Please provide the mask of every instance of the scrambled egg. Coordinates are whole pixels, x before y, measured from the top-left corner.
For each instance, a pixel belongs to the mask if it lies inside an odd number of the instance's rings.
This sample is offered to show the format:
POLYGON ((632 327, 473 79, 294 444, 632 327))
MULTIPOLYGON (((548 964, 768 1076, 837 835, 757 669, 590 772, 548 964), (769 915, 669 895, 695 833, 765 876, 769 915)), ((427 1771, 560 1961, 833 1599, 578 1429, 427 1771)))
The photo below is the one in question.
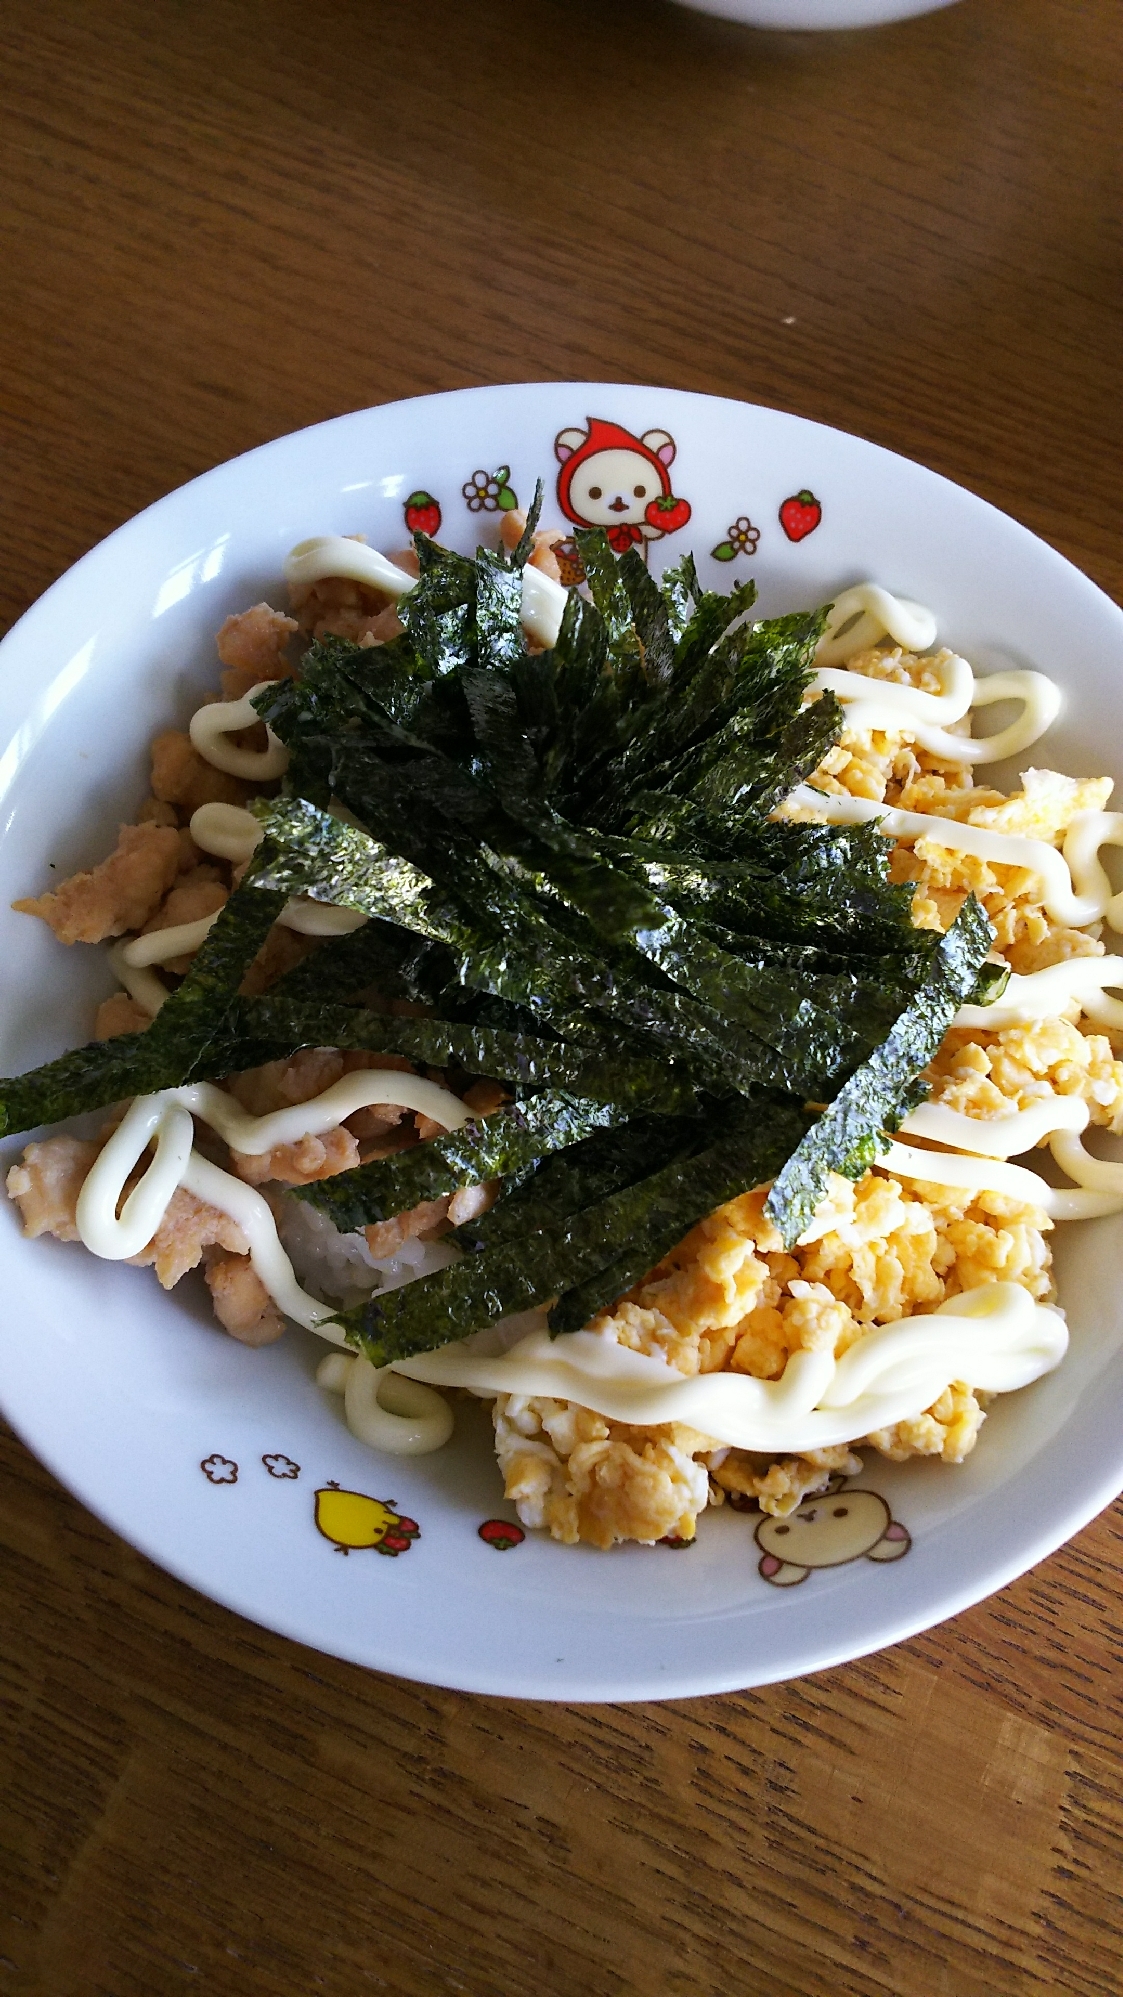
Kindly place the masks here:
MULTIPOLYGON (((1053 1297, 1047 1214, 998 1194, 898 1181, 876 1170, 856 1184, 834 1177, 808 1236, 789 1254, 763 1212, 766 1188, 743 1195, 704 1220, 632 1293, 588 1327, 691 1374, 727 1368, 775 1380, 795 1350, 828 1347, 838 1356, 870 1327, 934 1309, 944 1299, 995 1280, 1021 1282, 1039 1302, 1053 1297)), ((681 1426, 637 1430, 556 1401, 503 1396, 494 1407, 498 1451, 507 1491, 525 1524, 545 1527, 566 1543, 692 1537, 700 1509, 731 1497, 783 1517, 837 1474, 856 1475, 862 1464, 849 1445, 773 1460, 718 1446, 681 1426)), ((1110 779, 1077 780, 1056 772, 1028 770, 1012 796, 974 784, 971 768, 923 752, 904 730, 847 731, 809 780, 817 787, 1060 845, 1076 813, 1105 807, 1110 779)), ((1062 1017, 1006 1029, 949 1032, 930 1071, 933 1099, 971 1116, 1006 1115, 1054 1092, 1086 1100, 1093 1122, 1123 1134, 1123 1063, 1072 1001, 1062 1017)), ((983 903, 996 929, 997 951, 1022 974, 1075 955, 1104 953, 1095 936, 1051 923, 1043 910, 1044 884, 1032 870, 988 863, 922 839, 897 842, 890 865, 894 879, 915 882, 913 917, 918 926, 946 930, 972 890, 983 903)), ((960 1464, 975 1445, 989 1397, 957 1381, 918 1416, 854 1441, 899 1461, 921 1454, 960 1464)), ((940 692, 936 660, 881 646, 852 659, 848 669, 940 692)), ((788 805, 778 815, 804 819, 815 814, 788 805)))
MULTIPOLYGON (((997 1194, 912 1186, 873 1171, 856 1184, 834 1176, 808 1238, 788 1254, 764 1210, 765 1188, 739 1196, 702 1221, 627 1299, 592 1321, 589 1329, 645 1353, 664 1357, 686 1375, 727 1368, 775 1380, 794 1351, 829 1347, 837 1357, 872 1326, 933 1309, 946 1298, 993 1280, 1019 1281, 1040 1301, 1053 1296, 1045 1212, 997 1194)), ((691 1538, 700 1509, 736 1492, 781 1517, 828 1483, 831 1473, 856 1474, 861 1462, 846 1445, 774 1461, 727 1449, 680 1425, 638 1430, 555 1400, 500 1396, 494 1408, 498 1454, 507 1490, 525 1524, 547 1527, 558 1540, 606 1546, 623 1539, 691 1538)), ((927 1412, 861 1440, 897 1460, 921 1453, 960 1463, 971 1448, 984 1418, 983 1398, 956 1382, 927 1412)))

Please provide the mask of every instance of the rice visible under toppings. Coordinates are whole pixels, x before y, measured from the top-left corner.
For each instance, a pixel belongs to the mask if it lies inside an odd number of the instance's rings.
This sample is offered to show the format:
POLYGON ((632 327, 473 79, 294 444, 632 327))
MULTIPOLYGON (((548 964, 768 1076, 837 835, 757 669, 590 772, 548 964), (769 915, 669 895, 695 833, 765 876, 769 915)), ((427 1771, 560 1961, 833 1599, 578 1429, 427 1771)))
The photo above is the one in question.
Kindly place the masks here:
POLYGON ((406 1239, 392 1257, 379 1260, 372 1255, 363 1232, 341 1234, 327 1215, 307 1202, 285 1195, 276 1204, 278 1232, 300 1282, 316 1297, 346 1307, 377 1291, 388 1291, 446 1267, 458 1258, 458 1250, 445 1240, 419 1235, 406 1239))
MULTIPOLYGON (((838 1357, 874 1326, 933 1310, 944 1300, 992 1281, 1018 1282, 1038 1301, 1054 1296, 1045 1212, 1001 1195, 905 1182, 874 1170, 856 1184, 835 1176, 801 1242, 788 1251, 764 1211, 765 1188, 745 1193, 702 1220, 664 1261, 588 1327, 595 1335, 665 1361, 684 1375, 726 1371, 777 1380, 794 1352, 828 1349, 838 1357)), ((568 1544, 691 1538, 705 1505, 749 1501, 780 1517, 862 1463, 849 1444, 775 1459, 725 1447, 683 1423, 637 1428, 565 1401, 501 1393, 493 1403, 498 1463, 521 1520, 568 1544)), ((122 835, 122 853, 33 905, 66 939, 171 925, 206 912, 228 893, 176 823, 201 798, 243 798, 248 786, 216 776, 174 730, 155 744, 154 801, 122 835)), ((1013 797, 974 784, 971 767, 921 750, 906 728, 845 732, 809 781, 812 786, 1060 845, 1076 813, 1104 808, 1111 784, 1029 769, 1013 797)), ((1109 1034, 1093 1031, 1074 999, 1061 1016, 999 1031, 975 1028, 949 1033, 929 1073, 933 1100, 977 1118, 997 1117, 1051 1095, 1079 1096, 1096 1124, 1123 1132, 1123 1068, 1109 1034)), ((282 1190, 269 1158, 245 1179, 266 1178, 281 1241, 303 1286, 319 1300, 345 1308, 451 1266, 461 1253, 447 1235, 448 1198, 357 1233, 341 1234, 322 1210, 282 1190)), ((984 861, 925 838, 897 843, 892 877, 914 883, 913 922, 944 931, 972 892, 984 903, 1006 963, 1023 974, 1074 955, 1103 954, 1096 932, 1064 929, 1045 916, 1043 882, 1031 869, 984 861)), ((976 1443, 988 1398, 961 1380, 918 1415, 856 1440, 897 1461, 928 1454, 958 1464, 976 1443)), ((8 1180, 29 1231, 75 1239, 73 1139, 32 1146, 8 1180)), ((295 622, 260 605, 223 626, 224 694, 233 698, 258 678, 292 670, 284 655, 295 622)), ((356 584, 327 581, 293 602, 305 632, 338 632, 371 644, 400 628, 395 613, 356 584)), ((309 1049, 234 1081, 234 1093, 270 1086, 255 1112, 310 1098, 337 1071, 378 1060, 328 1049, 309 1049)), ((881 646, 850 660, 849 670, 939 693, 939 660, 881 646)), ((488 1326, 465 1344, 482 1354, 499 1354, 546 1320, 538 1310, 488 1326)), ((120 992, 98 1031, 137 1030, 148 1016, 120 992)), ((334 1133, 359 1159, 359 1140, 386 1137, 402 1112, 379 1111, 372 1127, 334 1133)), ((488 1203, 472 1187, 450 1214, 455 1223, 488 1203)), ((288 932, 276 932, 282 953, 300 954, 288 932)), ((777 816, 814 816, 805 801, 777 816)), ((411 1141, 437 1130, 422 1118, 411 1141)))

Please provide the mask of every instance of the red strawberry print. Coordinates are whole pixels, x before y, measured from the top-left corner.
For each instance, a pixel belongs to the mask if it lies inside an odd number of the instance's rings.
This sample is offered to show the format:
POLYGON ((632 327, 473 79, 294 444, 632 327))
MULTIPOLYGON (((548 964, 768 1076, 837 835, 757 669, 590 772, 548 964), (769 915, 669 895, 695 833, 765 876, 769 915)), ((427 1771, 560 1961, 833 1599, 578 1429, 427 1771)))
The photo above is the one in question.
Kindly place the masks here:
POLYGON ((525 1534, 522 1528, 516 1524, 500 1519, 490 1519, 481 1524, 478 1530, 478 1536, 487 1544, 498 1550, 508 1550, 522 1543, 525 1539, 525 1534))
POLYGON ((605 531, 610 545, 617 554, 625 553, 633 546, 644 546, 644 537, 639 527, 630 523, 622 523, 609 526, 605 531))
POLYGON ((411 533, 420 532, 433 538, 439 532, 442 520, 441 508, 436 499, 423 489, 419 489, 408 497, 404 508, 406 524, 411 533))
POLYGON ((688 501, 666 494, 653 499, 646 507, 644 516, 647 523, 666 534, 676 532, 690 521, 692 510, 688 501))
POLYGON ((810 490, 804 489, 797 494, 786 499, 779 508, 779 519, 786 535, 792 542, 799 542, 813 532, 822 520, 822 505, 810 490))

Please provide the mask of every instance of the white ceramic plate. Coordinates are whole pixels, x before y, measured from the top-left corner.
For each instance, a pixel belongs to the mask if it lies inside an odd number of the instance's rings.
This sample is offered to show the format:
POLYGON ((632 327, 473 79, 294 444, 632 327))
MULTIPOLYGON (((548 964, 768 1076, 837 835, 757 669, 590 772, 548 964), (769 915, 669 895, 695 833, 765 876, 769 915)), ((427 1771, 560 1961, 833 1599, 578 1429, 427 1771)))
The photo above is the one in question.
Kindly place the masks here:
MULTIPOLYGON (((870 1460, 857 1486, 875 1491, 912 1536, 907 1557, 889 1563, 858 1557, 781 1591, 760 1577, 752 1516, 705 1514, 693 1548, 565 1549, 535 1534, 503 1550, 478 1537, 483 1520, 509 1520, 482 1410, 461 1412, 454 1444, 428 1459, 378 1458, 347 1433, 338 1401, 312 1384, 322 1345, 296 1329, 266 1351, 247 1351, 215 1328, 198 1278, 165 1296, 148 1273, 96 1261, 76 1245, 22 1241, 12 1207, 0 1210, 0 1265, 7 1306, 0 1341, 0 1399, 29 1446, 82 1501, 158 1563, 241 1614, 327 1652, 403 1675, 473 1691, 573 1700, 692 1695, 763 1683, 849 1659, 933 1625, 1020 1574, 1089 1520, 1123 1485, 1123 1318, 1116 1299, 1123 1224, 1109 1220, 1057 1231, 1060 1283, 1074 1338, 1061 1371, 996 1405, 975 1453, 961 1469, 870 1460), (331 1486, 395 1504, 421 1531, 395 1558, 339 1549, 316 1528, 317 1493, 331 1486)), ((1010 662, 1046 669, 1066 686, 1068 709, 1037 757, 1077 775, 1122 771, 1117 722, 1123 615, 1059 555, 969 493, 862 440, 768 409, 658 388, 556 383, 471 390, 369 410, 287 437, 218 468, 148 509, 83 559, 34 606, 0 646, 0 924, 8 993, 0 1058, 5 1073, 29 1067, 87 1038, 93 1003, 111 984, 103 952, 64 948, 6 903, 99 856, 145 792, 146 748, 154 732, 184 718, 217 676, 213 634, 225 615, 267 595, 279 604, 285 551, 311 532, 362 532, 385 550, 403 545, 405 502, 420 489, 440 504, 443 539, 466 551, 495 533, 504 492, 525 501, 544 477, 547 522, 559 522, 555 438, 598 418, 640 438, 693 518, 651 549, 655 568, 692 545, 708 585, 756 573, 764 615, 815 603, 867 576, 937 608, 942 638, 988 669, 1010 662)), ((362 1538, 371 1508, 347 1500, 333 1529, 362 1538)))

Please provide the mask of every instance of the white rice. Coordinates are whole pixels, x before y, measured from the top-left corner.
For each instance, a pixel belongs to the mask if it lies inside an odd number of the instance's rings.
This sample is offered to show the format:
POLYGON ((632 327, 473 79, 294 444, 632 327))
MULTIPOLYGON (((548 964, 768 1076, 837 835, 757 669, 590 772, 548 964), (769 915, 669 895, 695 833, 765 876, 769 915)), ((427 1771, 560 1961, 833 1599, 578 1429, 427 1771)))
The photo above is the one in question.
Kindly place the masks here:
POLYGON ((342 1234, 325 1214, 304 1200, 284 1196, 277 1204, 278 1232, 300 1282, 317 1298, 346 1306, 366 1298, 373 1290, 388 1291, 448 1266, 460 1258, 460 1252, 451 1242, 418 1236, 405 1241, 394 1256, 377 1261, 370 1252, 363 1231, 342 1234))
MULTIPOLYGON (((277 1204, 278 1232, 300 1282, 318 1299, 348 1306, 367 1298, 374 1290, 389 1291, 460 1261, 462 1252, 448 1240, 416 1237, 407 1240, 393 1257, 378 1261, 371 1254, 362 1231, 342 1234, 324 1213, 304 1200, 284 1196, 277 1204)), ((465 1348, 489 1357, 500 1356, 529 1334, 546 1328, 546 1310, 534 1309, 496 1321, 464 1340, 465 1348)))

